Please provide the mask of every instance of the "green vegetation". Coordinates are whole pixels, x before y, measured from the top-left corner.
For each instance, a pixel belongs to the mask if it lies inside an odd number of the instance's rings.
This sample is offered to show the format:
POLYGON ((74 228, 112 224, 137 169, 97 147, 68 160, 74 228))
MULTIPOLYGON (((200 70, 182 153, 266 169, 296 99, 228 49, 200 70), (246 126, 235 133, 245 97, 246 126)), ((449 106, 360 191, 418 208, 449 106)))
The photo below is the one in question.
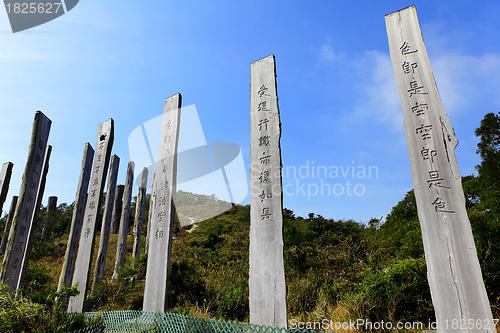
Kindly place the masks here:
POLYGON ((4 286, 0 287, 0 332, 45 332, 64 333, 80 329, 99 321, 100 317, 89 322, 85 320, 83 315, 69 314, 62 308, 55 303, 55 298, 64 295, 75 295, 75 290, 71 288, 59 294, 51 291, 40 289, 44 280, 51 277, 45 275, 45 272, 39 270, 31 272, 30 292, 26 292, 31 297, 24 297, 22 296, 14 297, 4 290, 4 286), (35 282, 39 277, 41 282, 35 282))
MULTIPOLYGON (((340 322, 364 318, 374 321, 434 321, 434 315, 427 279, 421 233, 414 194, 411 190, 392 210, 384 222, 374 218, 365 224, 350 220, 337 221, 310 213, 307 218, 295 216, 291 210, 283 209, 284 252, 289 320, 312 321, 330 320, 340 322)), ((234 206, 229 210, 192 228, 182 228, 173 246, 168 311, 203 317, 247 321, 249 317, 248 300, 248 271, 250 206, 234 206)), ((485 283, 495 318, 500 317, 500 190, 498 177, 500 166, 500 115, 487 114, 476 132, 480 139, 478 150, 483 162, 478 167, 479 176, 464 176, 463 184, 467 207, 485 283)), ((54 306, 55 284, 59 277, 72 207, 62 204, 51 218, 54 224, 52 240, 44 245, 37 237, 27 274, 24 294, 28 299, 8 302, 38 311, 54 306)), ((129 259, 121 271, 118 281, 111 282, 116 245, 116 235, 111 235, 104 280, 89 299, 89 308, 102 311, 128 309, 141 309, 147 260, 145 255, 134 262, 129 259)), ((183 192, 185 203, 194 206, 206 202, 215 210, 221 203, 217 199, 183 192)), ((17 316, 10 312, 14 305, 2 304, 1 316, 17 316)), ((130 234, 127 243, 127 250, 130 257, 133 239, 130 234)), ((8 296, 2 292, 2 302, 7 302, 8 296)), ((41 213, 40 220, 48 217, 41 213)))

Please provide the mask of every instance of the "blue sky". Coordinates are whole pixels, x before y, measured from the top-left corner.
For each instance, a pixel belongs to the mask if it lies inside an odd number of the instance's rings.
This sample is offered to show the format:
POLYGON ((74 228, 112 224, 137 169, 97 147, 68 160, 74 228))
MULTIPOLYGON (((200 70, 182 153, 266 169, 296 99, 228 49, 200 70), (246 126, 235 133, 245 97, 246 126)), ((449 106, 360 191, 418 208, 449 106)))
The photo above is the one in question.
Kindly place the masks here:
POLYGON ((459 143, 456 153, 462 176, 473 174, 479 161, 474 131, 486 113, 500 111, 500 24, 500 3, 496 1, 473 2, 469 1, 314 1, 306 4, 302 1, 180 1, 116 2, 83 0, 71 11, 52 22, 12 35, 5 10, 0 8, 0 162, 14 162, 14 170, 4 214, 13 195, 17 195, 25 165, 33 118, 36 110, 41 110, 53 121, 49 142, 53 148, 44 201, 51 195, 59 196, 59 202, 74 202, 84 144, 88 141, 94 146, 97 125, 111 117, 115 122, 115 143, 112 151, 121 158, 118 183, 123 184, 129 155, 128 136, 137 126, 162 113, 165 98, 179 92, 183 95, 183 105, 195 104, 208 142, 232 142, 240 145, 247 170, 250 160, 249 90, 250 63, 271 54, 276 56, 278 94, 282 125, 282 157, 284 169, 284 206, 304 217, 311 212, 330 218, 363 221, 384 216, 413 187, 400 106, 389 56, 384 15, 415 4, 431 63, 444 106, 454 127, 459 143), (312 165, 339 171, 320 177, 304 176, 306 168, 312 173, 312 165), (313 194, 315 185, 319 188, 327 183, 336 193, 313 194), (372 175, 357 172, 371 167, 372 175), (301 168, 303 177, 292 175, 301 168), (357 171, 352 178, 352 166, 357 171))

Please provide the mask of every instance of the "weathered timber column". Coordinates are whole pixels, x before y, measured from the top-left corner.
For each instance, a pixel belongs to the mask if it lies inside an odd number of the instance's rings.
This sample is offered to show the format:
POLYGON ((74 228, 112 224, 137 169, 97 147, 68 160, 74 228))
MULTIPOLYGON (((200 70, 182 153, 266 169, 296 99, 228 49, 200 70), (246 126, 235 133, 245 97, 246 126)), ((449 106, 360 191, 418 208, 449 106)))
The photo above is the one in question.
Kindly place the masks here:
POLYGON ((120 224, 121 210, 122 212, 123 195, 125 186, 123 185, 117 185, 115 193, 115 200, 113 206, 112 218, 111 223, 111 230, 112 234, 117 234, 119 229, 120 224))
POLYGON ((84 302, 86 297, 87 284, 90 273, 91 262, 95 240, 95 226, 98 213, 105 184, 105 180, 110 160, 111 151, 114 139, 114 123, 112 118, 98 126, 96 145, 96 149, 87 201, 84 216, 84 220, 82 228, 72 284, 78 284, 79 295, 70 298, 68 307, 68 311, 80 313, 83 311, 84 302))
MULTIPOLYGON (((90 144, 86 142, 83 156, 80 176, 76 194, 75 204, 73 211, 71 226, 63 264, 57 290, 58 292, 62 291, 63 287, 71 287, 77 254, 79 245, 79 241, 83 222, 87 197, 87 192, 91 174, 92 162, 94 150, 90 144)), ((61 300, 63 306, 66 306, 68 299, 66 297, 61 300)))
MULTIPOLYGON (((3 212, 3 206, 7 197, 13 167, 13 163, 8 162, 3 164, 0 174, 0 217, 3 212)), ((7 243, 9 226, 15 209, 15 203, 13 211, 12 203, 17 202, 17 196, 15 196, 15 202, 13 198, 11 205, 11 209, 10 209, 8 218, 7 218, 0 246, 0 255, 5 253, 5 250, 7 243)))
POLYGON ((111 160, 110 171, 108 179, 107 191, 101 228, 99 247, 93 278, 91 293, 95 293, 95 288, 101 283, 103 276, 108 248, 111 224, 111 219, 116 186, 118 172, 120 159, 117 155, 113 155, 111 160))
POLYGON ((133 257, 138 258, 140 254, 141 241, 143 220, 144 211, 145 203, 146 190, 148 174, 148 169, 145 167, 142 172, 141 184, 138 190, 135 215, 134 241, 133 250, 133 257))
POLYGON ((4 234, 1 241, 0 248, 0 255, 2 255, 5 253, 8 237, 10 227, 14 214, 18 199, 18 196, 13 196, 8 216, 5 225, 4 230, 4 234))
POLYGON ((33 223, 38 207, 36 206, 38 193, 43 170, 43 162, 52 121, 41 112, 37 111, 35 116, 27 163, 23 176, 19 197, 11 226, 4 258, 0 275, 0 282, 7 285, 7 290, 12 291, 16 290, 21 276, 22 262, 27 244, 29 240, 28 237, 30 228, 33 223))
POLYGON ((255 324, 287 328, 286 293, 283 254, 282 217, 282 189, 280 139, 281 133, 276 84, 275 60, 273 55, 251 63, 251 160, 250 171, 251 201, 249 286, 250 323, 255 324))
POLYGON ((160 148, 154 187, 156 195, 153 218, 151 224, 149 245, 143 311, 164 312, 167 302, 168 280, 170 269, 170 262, 174 213, 173 201, 175 197, 176 189, 177 157, 177 149, 179 134, 179 129, 181 105, 181 95, 177 94, 165 100, 162 129, 160 140, 160 148))
POLYGON ((152 217, 154 213, 154 209, 156 197, 155 188, 155 181, 156 173, 153 173, 152 180, 152 187, 150 197, 147 228, 146 236, 145 253, 148 253, 149 244, 151 231, 151 227, 152 217))
POLYGON ((123 203, 118 239, 116 255, 115 267, 112 279, 116 281, 118 278, 118 273, 120 269, 123 265, 125 261, 126 250, 126 246, 129 223, 130 215, 130 209, 132 193, 134 173, 135 164, 132 160, 128 163, 126 180, 124 192, 123 203))
POLYGON ((44 226, 42 234, 42 238, 45 242, 47 240, 51 237, 52 233, 52 227, 53 225, 50 220, 52 215, 56 211, 57 207, 57 202, 58 198, 55 196, 50 196, 48 200, 48 205, 46 209, 46 213, 47 213, 46 219, 44 222, 44 226))
POLYGON ((426 51, 414 6, 385 16, 391 58, 403 112, 406 138, 410 157, 413 182, 426 259, 429 284, 436 315, 438 332, 457 331, 458 326, 464 328, 461 332, 495 332, 491 311, 483 280, 470 225, 466 210, 460 175, 455 156, 454 149, 458 143, 448 117, 443 108, 426 51))
POLYGON ((3 207, 5 200, 6 200, 10 182, 13 167, 13 163, 10 162, 4 163, 0 172, 0 217, 3 211, 3 207))
POLYGON ((38 215, 42 206, 43 197, 46 183, 46 178, 48 173, 49 167, 49 163, 52 149, 52 145, 48 145, 45 151, 42 170, 42 175, 38 189, 38 190, 35 208, 33 216, 33 220, 30 226, 22 262, 21 263, 21 270, 17 285, 16 292, 16 298, 17 296, 17 291, 23 288, 23 284, 24 278, 28 265, 29 255, 31 254, 31 250, 34 239, 34 234, 36 233, 38 226, 38 215))
MULTIPOLYGON (((36 208, 37 206, 36 213, 34 214, 38 214, 41 209, 46 182, 46 178, 48 173, 49 167, 50 158, 52 149, 52 145, 48 145, 45 152, 44 157, 44 162, 42 170, 42 175, 38 191, 37 197, 36 208)), ((37 220, 35 220, 36 224, 37 220)), ((37 225, 36 228, 38 227, 37 225)))

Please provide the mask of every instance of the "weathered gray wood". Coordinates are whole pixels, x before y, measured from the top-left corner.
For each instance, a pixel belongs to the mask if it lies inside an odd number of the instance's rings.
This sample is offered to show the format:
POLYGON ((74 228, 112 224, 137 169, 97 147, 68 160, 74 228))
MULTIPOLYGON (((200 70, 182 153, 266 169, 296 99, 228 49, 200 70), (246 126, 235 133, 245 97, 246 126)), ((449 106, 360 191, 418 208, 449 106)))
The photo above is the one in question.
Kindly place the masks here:
POLYGON ((48 204, 46 210, 47 215, 45 220, 44 222, 44 226, 42 234, 42 238, 44 241, 49 239, 52 235, 52 228, 53 224, 50 220, 51 216, 56 211, 57 207, 57 202, 58 198, 55 196, 50 196, 48 200, 48 204))
MULTIPOLYGON (((3 164, 0 174, 0 217, 3 212, 3 206, 7 197, 13 167, 13 163, 8 162, 3 164)), ((14 212, 11 203, 11 209, 9 212, 9 216, 7 219, 4 230, 4 234, 1 241, 0 248, 0 254, 4 254, 7 243, 8 235, 8 228, 10 225, 11 220, 14 212)), ((15 196, 16 200, 17 203, 17 196, 15 196)), ((15 210, 15 204, 14 207, 15 210)))
MULTIPOLYGON (((48 174, 50 158, 52 150, 52 146, 48 145, 45 152, 44 157, 44 161, 42 171, 42 176, 40 182, 39 188, 38 189, 36 205, 35 216, 38 216, 38 214, 41 210, 42 206, 44 192, 45 190, 47 174, 48 174)), ((34 220, 34 226, 30 227, 34 230, 30 230, 30 232, 36 232, 39 227, 36 223, 38 223, 38 219, 36 217, 34 220)))
POLYGON ((29 228, 27 239, 23 256, 23 260, 21 262, 21 269, 17 284, 16 291, 16 298, 17 296, 17 291, 23 288, 24 277, 28 266, 29 257, 30 255, 35 233, 38 231, 38 215, 41 209, 46 182, 46 178, 48 173, 52 146, 48 145, 45 150, 45 152, 43 161, 42 174, 40 182, 37 193, 37 197, 34 211, 33 216, 33 220, 29 228))
POLYGON ((123 185, 117 185, 117 187, 115 193, 115 200, 113 206, 111 229, 112 234, 117 234, 119 229, 120 224, 121 210, 122 212, 123 195, 125 186, 123 185))
POLYGON ((133 257, 138 258, 140 254, 141 242, 142 231, 143 219, 145 203, 146 190, 148 174, 148 169, 144 166, 142 173, 141 185, 138 190, 135 215, 134 241, 133 250, 133 257))
POLYGON ((143 311, 164 312, 167 302, 168 280, 170 269, 170 262, 174 213, 173 201, 175 197, 176 189, 177 159, 177 149, 179 134, 179 129, 181 105, 181 95, 177 94, 165 100, 163 120, 160 142, 159 158, 155 180, 156 196, 153 219, 151 223, 149 247, 143 307, 143 311))
POLYGON ((58 199, 57 196, 50 196, 48 199, 48 205, 46 211, 49 212, 54 212, 57 208, 57 203, 58 199))
POLYGON ((111 225, 111 219, 113 207, 118 172, 120 159, 117 155, 113 155, 111 161, 110 170, 108 180, 107 191, 101 228, 99 247, 95 267, 91 292, 93 294, 101 282, 103 277, 106 260, 106 256, 108 251, 108 247, 111 225))
MULTIPOLYGON (((92 165, 92 161, 94 154, 94 150, 90 143, 86 143, 83 156, 80 175, 73 212, 71 226, 63 264, 57 290, 59 292, 63 291, 63 287, 71 287, 75 265, 79 244, 80 237, 84 216, 87 197, 87 192, 91 174, 92 165)), ((68 301, 67 296, 61 299, 62 306, 66 306, 68 301)))
POLYGON ((149 209, 146 236, 145 253, 147 254, 148 252, 151 229, 152 217, 154 213, 154 209, 156 196, 155 191, 155 181, 156 173, 153 173, 152 178, 152 184, 150 198, 149 209))
POLYGON ((406 138, 409 152, 415 194, 423 239, 429 283, 439 331, 453 331, 452 322, 467 323, 463 332, 496 331, 491 324, 489 330, 484 328, 487 322, 492 322, 492 315, 482 277, 470 224, 465 207, 465 200, 461 183, 461 178, 454 153, 454 149, 458 143, 448 117, 441 102, 421 33, 415 8, 414 6, 385 16, 391 58, 403 112, 406 138), (473 321, 473 327, 468 326, 473 321))
POLYGON ((18 199, 18 196, 13 196, 8 216, 5 225, 4 230, 4 234, 1 241, 0 250, 0 255, 2 255, 5 253, 8 237, 9 231, 14 214, 18 199))
POLYGON ((122 267, 125 261, 127 236, 129 227, 130 213, 130 209, 132 193, 134 173, 134 169, 135 165, 133 161, 131 161, 128 163, 126 180, 124 192, 123 202, 120 225, 118 239, 116 254, 116 258, 114 271, 112 279, 116 281, 118 279, 119 271, 122 267))
MULTIPOLYGON (((33 220, 29 228, 28 235, 22 262, 21 265, 21 270, 16 290, 23 288, 23 284, 24 278, 28 265, 29 255, 30 255, 35 233, 37 232, 38 226, 38 215, 40 211, 42 204, 46 181, 47 173, 48 175, 50 156, 51 156, 52 146, 48 145, 45 151, 42 170, 42 175, 38 189, 37 198, 35 207, 33 215, 33 220)), ((17 297, 17 291, 16 294, 17 297)))
POLYGON ((7 285, 7 290, 12 291, 16 290, 21 274, 22 262, 28 239, 28 233, 38 209, 36 205, 40 182, 42 176, 44 155, 47 147, 47 143, 51 125, 51 120, 45 116, 42 112, 38 111, 35 116, 27 163, 23 176, 19 197, 10 231, 5 254, 0 275, 0 282, 7 285))
POLYGON ((278 327, 287 327, 285 274, 284 273, 282 223, 282 191, 280 137, 281 133, 276 84, 275 60, 273 55, 251 63, 251 149, 250 179, 251 189, 249 286, 250 323, 278 327))
POLYGON ((95 240, 95 226, 98 213, 104 188, 107 171, 109 166, 111 151, 114 139, 114 123, 112 118, 98 126, 96 145, 96 149, 87 201, 84 216, 84 220, 82 228, 72 284, 78 284, 77 288, 80 294, 69 299, 68 311, 80 313, 83 311, 83 307, 86 296, 87 284, 90 273, 91 263, 95 240))
POLYGON ((5 200, 6 200, 10 182, 13 167, 13 163, 10 162, 4 163, 0 172, 0 217, 3 211, 3 207, 5 200))

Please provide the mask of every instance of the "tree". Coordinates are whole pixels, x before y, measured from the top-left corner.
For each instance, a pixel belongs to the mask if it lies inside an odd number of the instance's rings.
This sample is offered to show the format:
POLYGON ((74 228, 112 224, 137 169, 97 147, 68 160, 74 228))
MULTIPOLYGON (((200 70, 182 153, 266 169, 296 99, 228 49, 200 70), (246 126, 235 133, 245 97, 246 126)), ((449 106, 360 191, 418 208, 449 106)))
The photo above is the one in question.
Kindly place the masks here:
POLYGON ((500 114, 487 113, 481 122, 480 127, 474 132, 480 139, 477 151, 480 155, 482 160, 480 165, 476 167, 479 174, 479 184, 480 188, 478 192, 479 199, 483 203, 486 210, 491 211, 496 215, 500 213, 500 178, 498 177, 500 173, 500 114))
POLYGON ((499 175, 500 171, 500 114, 488 113, 484 117, 475 133, 480 139, 477 151, 482 159, 481 164, 476 167, 479 177, 466 179, 464 183, 464 192, 470 194, 467 196, 468 204, 473 203, 474 196, 477 198, 474 205, 468 209, 468 213, 472 228, 486 288, 491 302, 497 303, 494 308, 498 306, 498 300, 500 300, 500 183, 499 175))
POLYGON ((424 255, 422 237, 418 216, 416 201, 413 189, 406 194, 405 198, 398 203, 387 217, 385 222, 381 225, 379 230, 384 241, 381 246, 386 254, 397 258, 420 258, 424 255))

